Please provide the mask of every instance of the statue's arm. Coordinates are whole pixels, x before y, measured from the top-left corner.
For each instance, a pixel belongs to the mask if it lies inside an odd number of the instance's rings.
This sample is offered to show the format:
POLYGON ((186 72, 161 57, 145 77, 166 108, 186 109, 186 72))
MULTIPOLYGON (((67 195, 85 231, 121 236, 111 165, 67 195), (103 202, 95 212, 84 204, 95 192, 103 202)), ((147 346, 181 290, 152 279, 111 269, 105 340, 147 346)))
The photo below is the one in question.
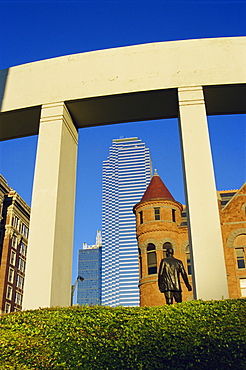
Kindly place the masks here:
POLYGON ((162 259, 159 267, 158 276, 158 285, 159 289, 160 289, 162 281, 163 266, 163 261, 162 259))
POLYGON ((183 265, 182 261, 180 265, 181 269, 181 274, 187 288, 189 292, 190 291, 192 290, 191 284, 190 286, 189 282, 188 277, 183 265))

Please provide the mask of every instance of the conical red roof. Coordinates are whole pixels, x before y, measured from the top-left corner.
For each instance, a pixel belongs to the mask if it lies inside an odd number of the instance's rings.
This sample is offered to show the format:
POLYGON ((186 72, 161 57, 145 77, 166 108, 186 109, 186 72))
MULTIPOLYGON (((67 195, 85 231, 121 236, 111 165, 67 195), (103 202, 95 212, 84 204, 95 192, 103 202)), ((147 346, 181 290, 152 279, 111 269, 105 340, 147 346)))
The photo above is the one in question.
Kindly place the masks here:
POLYGON ((167 188, 157 173, 155 173, 150 182, 140 202, 150 200, 159 198, 166 199, 175 200, 172 195, 167 188))

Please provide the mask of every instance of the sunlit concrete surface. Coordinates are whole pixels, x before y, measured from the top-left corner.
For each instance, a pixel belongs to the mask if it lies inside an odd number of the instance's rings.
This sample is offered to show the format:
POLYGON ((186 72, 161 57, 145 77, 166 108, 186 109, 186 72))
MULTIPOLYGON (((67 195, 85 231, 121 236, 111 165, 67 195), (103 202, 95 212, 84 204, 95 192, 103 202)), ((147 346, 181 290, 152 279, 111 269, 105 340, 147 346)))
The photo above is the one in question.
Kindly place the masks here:
POLYGON ((72 254, 73 236, 76 169, 78 134, 65 105, 61 103, 54 103, 43 105, 41 117, 33 191, 30 228, 28 259, 26 267, 26 273, 23 306, 25 308, 59 306, 66 306, 70 304, 72 265, 72 254))
POLYGON ((177 92, 177 87, 196 86, 204 86, 207 114, 236 113, 246 112, 242 102, 246 92, 245 82, 246 78, 245 65, 246 58, 245 45, 245 37, 232 38, 202 39, 148 44, 103 50, 65 56, 12 67, 1 72, 0 79, 4 85, 0 91, 4 91, 1 112, 9 112, 1 116, 1 138, 15 137, 17 128, 14 123, 20 120, 24 133, 19 131, 18 136, 33 134, 38 132, 38 127, 40 108, 42 104, 62 101, 66 102, 75 124, 78 128, 90 125, 96 125, 146 119, 177 117, 178 113, 177 92))

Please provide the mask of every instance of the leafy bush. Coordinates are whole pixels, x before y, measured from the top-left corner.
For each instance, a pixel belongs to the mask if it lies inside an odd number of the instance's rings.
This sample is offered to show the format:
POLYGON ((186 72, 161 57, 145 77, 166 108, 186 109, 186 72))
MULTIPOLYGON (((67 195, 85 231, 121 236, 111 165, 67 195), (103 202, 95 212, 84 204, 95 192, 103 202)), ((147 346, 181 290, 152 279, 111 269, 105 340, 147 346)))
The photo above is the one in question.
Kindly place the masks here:
POLYGON ((122 307, 112 308, 103 306, 60 308, 44 309, 7 314, 1 316, 0 339, 0 369, 14 369, 18 370, 37 369, 49 369, 70 370, 84 369, 88 370, 103 369, 131 369, 137 370, 178 369, 246 369, 246 300, 240 299, 234 300, 185 302, 169 306, 147 307, 122 307))

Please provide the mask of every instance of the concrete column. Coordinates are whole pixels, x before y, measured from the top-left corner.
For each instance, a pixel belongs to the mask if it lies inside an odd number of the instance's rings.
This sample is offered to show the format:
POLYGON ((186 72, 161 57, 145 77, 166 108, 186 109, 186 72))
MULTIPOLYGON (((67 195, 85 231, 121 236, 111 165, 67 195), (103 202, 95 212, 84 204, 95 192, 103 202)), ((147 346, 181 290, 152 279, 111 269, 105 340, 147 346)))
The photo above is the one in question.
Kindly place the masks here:
POLYGON ((42 105, 37 154, 33 190, 30 226, 24 294, 23 309, 33 309, 41 307, 62 306, 69 306, 71 294, 72 254, 74 223, 74 212, 78 134, 67 109, 63 102, 42 105))
POLYGON ((188 208, 188 219, 191 253, 193 260, 194 275, 193 280, 195 286, 194 291, 194 297, 197 299, 209 300, 214 299, 228 298, 228 290, 220 223, 216 189, 209 137, 204 99, 202 87, 197 86, 178 89, 179 103, 179 119, 185 177, 186 196, 186 200, 188 208))

